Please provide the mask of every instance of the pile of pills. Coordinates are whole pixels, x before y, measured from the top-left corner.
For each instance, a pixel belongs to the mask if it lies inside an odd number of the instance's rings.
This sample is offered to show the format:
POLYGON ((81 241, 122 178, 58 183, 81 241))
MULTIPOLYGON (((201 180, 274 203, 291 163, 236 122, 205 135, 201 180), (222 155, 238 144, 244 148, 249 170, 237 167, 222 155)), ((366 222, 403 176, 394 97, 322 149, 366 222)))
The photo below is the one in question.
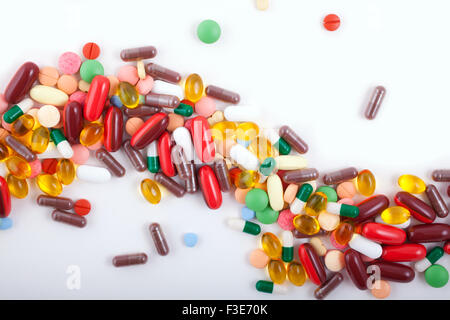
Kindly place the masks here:
MULTIPOLYGON (((44 193, 37 198, 38 205, 54 208, 51 219, 77 227, 86 227, 91 205, 87 199, 74 200, 60 196, 64 188, 78 179, 95 183, 104 183, 126 175, 125 167, 113 155, 121 149, 137 172, 152 172, 153 179, 145 178, 140 185, 142 196, 154 206, 162 200, 162 187, 180 199, 187 193, 202 193, 206 207, 215 210, 222 206, 222 193, 233 192, 237 201, 243 205, 240 217, 227 220, 229 227, 258 237, 261 247, 252 252, 249 259, 254 267, 267 270, 270 279, 257 281, 256 290, 268 293, 283 292, 285 281, 300 287, 308 280, 317 285, 316 298, 323 299, 345 279, 341 270, 345 269, 358 290, 370 289, 376 298, 389 296, 390 288, 388 281, 409 282, 415 278, 414 268, 398 262, 416 262, 415 271, 424 272, 427 283, 434 287, 443 287, 448 281, 448 271, 436 263, 445 252, 449 253, 450 225, 435 222, 436 217, 445 218, 449 211, 437 188, 412 175, 402 175, 397 182, 402 190, 393 198, 397 206, 389 206, 389 199, 380 193, 375 195, 376 181, 373 172, 352 167, 324 174, 319 186, 319 170, 309 167, 303 155, 308 152, 309 146, 291 127, 263 128, 253 121, 263 117, 260 109, 249 106, 241 106, 239 94, 215 85, 205 85, 201 77, 194 73, 184 77, 177 72, 147 60, 155 58, 158 50, 151 46, 123 50, 119 57, 125 62, 116 75, 106 75, 101 62, 97 60, 101 51, 96 43, 87 43, 82 50, 84 58, 73 52, 66 52, 58 59, 58 67, 39 67, 33 62, 25 62, 12 78, 0 98, 0 111, 3 115, 0 133, 0 160, 4 162, 8 171, 6 178, 0 177, 0 229, 10 228, 11 196, 24 199, 28 194, 30 180, 44 193), (262 225, 277 225, 281 228, 280 238, 269 232, 262 233, 262 225), (369 269, 377 269, 382 278, 371 281, 369 269), (98 166, 86 165, 92 153, 98 161, 98 166), (436 242, 436 247, 428 251, 421 243, 436 242), (423 194, 428 198, 430 205, 413 194, 423 194), (356 196, 367 197, 364 201, 354 204, 356 196), (226 107, 219 111, 218 103, 227 103, 226 107), (294 249, 296 239, 303 239, 301 244, 294 249), (410 226, 414 219, 421 223, 410 226), (295 250, 300 260, 295 260, 295 250)), ((198 27, 198 37, 207 44, 218 40, 221 28, 208 19, 198 27)), ((169 254, 169 247, 161 226, 152 222, 149 231, 159 255, 169 254)), ((147 253, 132 253, 114 257, 112 264, 117 267, 145 264, 148 259, 147 253)), ((380 86, 375 89, 367 108, 366 117, 372 120, 378 112, 386 90, 380 86)), ((436 170, 432 177, 434 181, 450 182, 450 170, 436 170)), ((199 239, 195 233, 186 233, 183 237, 186 247, 194 247, 199 239)))

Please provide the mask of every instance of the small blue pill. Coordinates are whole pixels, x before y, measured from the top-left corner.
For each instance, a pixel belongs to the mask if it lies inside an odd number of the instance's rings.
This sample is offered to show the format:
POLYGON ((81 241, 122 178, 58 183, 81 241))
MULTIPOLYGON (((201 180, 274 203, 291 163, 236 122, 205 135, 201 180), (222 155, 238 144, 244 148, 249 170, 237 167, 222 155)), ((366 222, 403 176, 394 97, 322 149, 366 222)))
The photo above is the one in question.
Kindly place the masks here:
POLYGON ((236 139, 237 143, 245 147, 246 148, 249 146, 251 141, 247 141, 238 139, 237 140, 236 139))
POLYGON ((184 236, 184 241, 185 245, 189 247, 193 247, 197 244, 198 240, 198 236, 194 233, 186 233, 184 236))
POLYGON ((246 207, 243 207, 241 213, 242 219, 246 220, 250 220, 255 218, 255 214, 256 215, 254 211, 246 207))
POLYGON ((11 228, 13 224, 12 219, 8 218, 4 218, 0 219, 0 230, 5 230, 11 228))
POLYGON ((115 95, 113 95, 110 99, 110 103, 115 106, 120 108, 123 107, 123 104, 120 99, 119 96, 115 95))

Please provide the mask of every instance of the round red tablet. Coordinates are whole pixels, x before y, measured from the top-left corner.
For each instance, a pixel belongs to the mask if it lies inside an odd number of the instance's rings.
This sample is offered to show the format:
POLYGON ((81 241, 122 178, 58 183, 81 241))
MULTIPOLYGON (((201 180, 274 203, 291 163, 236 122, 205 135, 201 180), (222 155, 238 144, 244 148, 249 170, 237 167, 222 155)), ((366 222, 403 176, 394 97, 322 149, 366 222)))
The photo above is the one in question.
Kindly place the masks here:
POLYGON ((74 210, 77 214, 82 216, 86 215, 90 212, 91 208, 91 205, 89 201, 85 199, 79 199, 81 200, 77 200, 74 205, 74 210))
POLYGON ((97 58, 100 54, 100 48, 96 43, 90 42, 88 43, 86 43, 83 48, 83 55, 84 55, 86 59, 92 60, 97 58))
POLYGON ((340 17, 334 14, 330 14, 326 16, 323 21, 323 25, 327 31, 334 31, 338 29, 340 25, 340 17))

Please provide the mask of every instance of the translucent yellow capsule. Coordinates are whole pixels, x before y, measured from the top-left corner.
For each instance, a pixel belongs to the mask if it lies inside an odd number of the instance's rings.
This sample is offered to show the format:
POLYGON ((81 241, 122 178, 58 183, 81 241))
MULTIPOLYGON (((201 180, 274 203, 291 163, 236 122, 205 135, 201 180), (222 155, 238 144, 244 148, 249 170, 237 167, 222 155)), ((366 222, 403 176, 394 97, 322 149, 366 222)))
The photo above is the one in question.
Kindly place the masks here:
POLYGON ((320 192, 316 192, 309 198, 306 204, 305 209, 306 214, 310 215, 311 216, 318 216, 321 212, 325 210, 327 205, 327 197, 324 193, 320 192))
POLYGON ((194 73, 188 76, 185 82, 185 98, 193 102, 197 102, 202 96, 204 87, 203 82, 200 76, 199 75, 194 73))
POLYGON ((282 245, 280 241, 273 233, 267 232, 262 235, 261 241, 262 247, 264 251, 269 257, 273 259, 277 259, 281 257, 282 249, 282 245))
POLYGON ((161 198, 161 193, 160 189, 157 184, 153 180, 149 179, 146 179, 141 182, 141 192, 144 197, 148 201, 152 204, 157 204, 160 202, 161 198))
POLYGON ((222 121, 215 124, 211 127, 211 135, 214 140, 223 140, 230 139, 235 140, 236 138, 236 131, 237 127, 236 123, 229 121, 222 121))
POLYGON ((138 92, 134 86, 127 82, 120 82, 118 86, 118 95, 121 101, 126 107, 131 108, 136 108, 139 104, 139 96, 138 92))
POLYGON ((93 123, 88 123, 82 130, 80 134, 80 143, 85 146, 90 146, 95 144, 100 141, 103 137, 104 129, 103 125, 101 123, 91 122, 93 123))
POLYGON ((69 159, 61 159, 60 161, 59 159, 56 169, 56 173, 59 180, 62 184, 67 185, 71 184, 73 181, 75 177, 76 173, 74 163, 69 159))
POLYGON ((258 136, 259 132, 259 128, 255 123, 251 122, 246 122, 239 124, 236 130, 236 138, 241 141, 250 141, 254 139, 258 136))
POLYGON ((20 179, 25 179, 31 176, 31 167, 29 163, 23 159, 17 156, 10 156, 10 157, 6 159, 5 163, 8 170, 12 175, 20 179))
POLYGON ((399 186, 405 191, 411 193, 418 194, 423 193, 426 189, 426 185, 423 180, 416 176, 407 174, 399 177, 398 182, 399 186))
POLYGON ((237 188, 244 189, 253 188, 258 181, 259 179, 259 174, 257 171, 247 170, 243 170, 236 175, 234 179, 234 183, 237 188))
POLYGON ((294 227, 300 232, 307 235, 312 235, 316 234, 320 231, 320 227, 319 223, 317 219, 311 216, 304 214, 300 214, 302 215, 297 215, 293 220, 294 227))
POLYGON ((8 147, 2 142, 0 142, 0 161, 3 161, 9 157, 10 153, 10 151, 8 147))
POLYGON ((49 174, 41 174, 37 176, 36 181, 38 186, 41 190, 43 192, 51 196, 57 196, 61 193, 63 189, 62 185, 58 179, 54 176, 49 174))
POLYGON ((10 193, 13 196, 20 199, 24 198, 28 195, 29 187, 28 189, 28 184, 26 179, 19 179, 11 174, 8 174, 6 178, 6 179, 10 193))
POLYGON ((28 114, 25 114, 21 116, 11 124, 11 134, 15 136, 20 137, 25 135, 33 129, 35 122, 35 120, 33 116, 28 114))
POLYGON ((292 261, 292 262, 288 264, 287 271, 287 276, 290 282, 296 286, 302 286, 305 282, 307 277, 303 265, 295 261, 292 261))
POLYGON ((251 141, 249 147, 248 145, 248 150, 252 152, 253 154, 257 156, 260 161, 264 161, 266 158, 270 157, 274 157, 278 156, 278 152, 272 145, 269 140, 266 139, 262 137, 257 137, 251 141))
POLYGON ((410 213, 409 210, 403 207, 399 206, 394 206, 392 207, 387 208, 381 213, 381 217, 384 222, 390 224, 402 224, 406 222, 410 217, 410 213))
POLYGON ((286 279, 286 269, 283 262, 281 260, 277 259, 273 259, 271 260, 270 260, 267 266, 267 269, 270 277, 272 281, 276 284, 283 284, 286 279))
POLYGON ((31 136, 31 141, 30 146, 32 151, 36 153, 41 153, 45 152, 48 146, 50 139, 50 133, 48 129, 46 127, 40 126, 34 130, 31 136))
POLYGON ((368 170, 363 170, 358 174, 357 178, 357 182, 358 188, 359 193, 365 196, 370 196, 375 192, 376 184, 376 180, 372 172, 368 170))

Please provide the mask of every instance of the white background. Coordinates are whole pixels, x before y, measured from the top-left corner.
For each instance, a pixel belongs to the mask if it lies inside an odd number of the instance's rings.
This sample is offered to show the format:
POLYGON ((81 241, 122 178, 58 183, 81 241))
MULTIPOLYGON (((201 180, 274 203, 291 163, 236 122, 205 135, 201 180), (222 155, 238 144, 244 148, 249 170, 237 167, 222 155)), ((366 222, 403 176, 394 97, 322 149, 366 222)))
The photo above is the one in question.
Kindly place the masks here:
MULTIPOLYGON (((3 4, 0 25, 2 43, 0 71, 0 88, 2 92, 15 71, 24 61, 31 60, 42 66, 56 66, 59 55, 66 51, 80 52, 84 42, 95 41, 102 47, 101 61, 107 74, 115 74, 122 63, 119 57, 120 49, 153 44, 158 48, 156 62, 187 75, 193 72, 199 73, 207 84, 214 84, 240 92, 243 104, 258 106, 266 112, 268 123, 276 127, 289 123, 308 143, 311 149, 306 156, 311 166, 323 172, 353 165, 360 169, 370 168, 377 178, 377 193, 383 193, 392 198, 399 189, 396 183, 398 176, 405 173, 416 174, 429 183, 431 171, 436 168, 449 168, 450 153, 448 147, 450 48, 449 44, 448 1, 316 1, 272 0, 268 11, 258 11, 253 0, 105 1, 10 1, 3 4), (198 22, 208 18, 217 20, 223 30, 220 40, 212 45, 203 44, 195 37, 198 22), (387 88, 387 95, 376 120, 368 121, 362 115, 373 86, 382 84, 387 88), (337 32, 326 32, 320 23, 327 13, 337 13, 343 20, 337 32)), ((36 186, 25 200, 12 199, 14 228, 0 232, 0 299, 40 298, 77 299, 312 299, 315 287, 309 282, 302 287, 289 286, 290 292, 285 297, 258 293, 254 290, 255 281, 268 278, 264 270, 253 269, 248 261, 248 254, 259 245, 259 238, 229 230, 224 223, 226 217, 239 216, 241 206, 235 202, 232 194, 224 196, 223 208, 214 212, 207 209, 200 194, 179 199, 167 194, 158 206, 148 204, 138 192, 139 183, 151 173, 136 173, 120 150, 116 157, 126 165, 127 178, 115 178, 107 185, 96 185, 77 181, 64 189, 63 196, 88 198, 94 206, 85 229, 79 229, 52 221, 49 208, 38 207, 34 202, 38 194, 36 186), (114 255, 142 251, 150 255, 147 265, 125 268, 114 268, 110 261, 114 255), (161 223, 172 252, 166 257, 158 256, 148 231, 148 225, 155 221, 161 223), (72 264, 81 268, 81 290, 68 290, 66 270, 72 264), (181 240, 184 232, 196 232, 200 239, 196 248, 186 248, 181 240)), ((442 299, 450 297, 450 286, 435 290, 427 285, 422 274, 418 274, 412 284, 392 283, 391 299, 442 299)), ((372 299, 371 293, 357 290, 343 271, 347 280, 328 298, 333 299, 372 299)), ((450 269, 450 260, 447 256, 438 262, 450 269)), ((275 225, 263 229, 279 232, 275 225)), ((439 188, 443 193, 447 185, 441 184, 439 188)))

